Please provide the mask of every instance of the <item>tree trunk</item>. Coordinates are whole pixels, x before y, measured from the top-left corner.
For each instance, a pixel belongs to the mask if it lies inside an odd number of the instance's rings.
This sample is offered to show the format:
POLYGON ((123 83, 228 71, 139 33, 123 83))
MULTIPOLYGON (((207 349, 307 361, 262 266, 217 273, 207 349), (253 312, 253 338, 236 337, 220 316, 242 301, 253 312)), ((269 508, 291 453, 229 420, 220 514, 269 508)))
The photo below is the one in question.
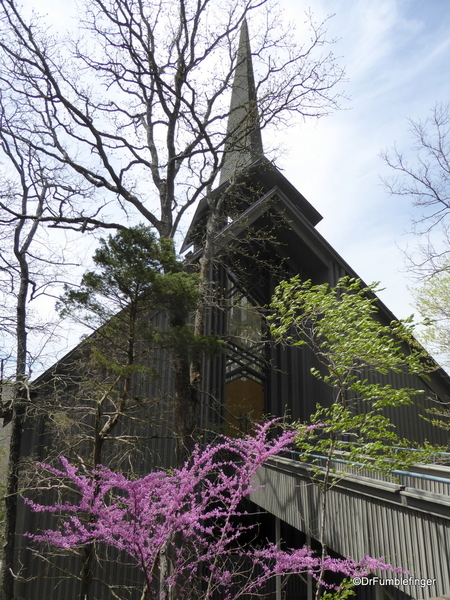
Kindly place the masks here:
MULTIPOLYGON (((131 374, 124 378, 120 401, 115 413, 109 417, 106 423, 102 426, 103 406, 107 399, 106 393, 97 404, 97 409, 95 415, 92 457, 94 469, 103 463, 103 449, 105 441, 118 424, 122 415, 125 411, 131 388, 131 374)), ((79 600, 89 600, 92 594, 91 588, 94 574, 94 546, 91 544, 84 546, 81 550, 81 559, 82 563, 80 575, 81 580, 80 585, 80 593, 79 600)), ((133 366, 135 362, 134 345, 135 347, 135 332, 137 316, 137 312, 135 304, 130 305, 130 317, 128 346, 127 353, 127 367, 133 366)), ((88 519, 93 522, 94 518, 91 514, 88 519)))
POLYGON ((199 423, 199 391, 195 384, 193 385, 190 378, 190 365, 188 349, 177 344, 173 351, 174 393, 174 421, 176 438, 175 459, 175 467, 181 467, 188 460, 195 446, 195 438, 199 423))
POLYGON ((21 278, 16 308, 17 322, 16 328, 17 342, 16 377, 12 403, 12 426, 10 442, 10 450, 6 488, 5 507, 5 544, 3 558, 2 587, 3 591, 3 600, 14 600, 14 582, 15 578, 14 567, 16 524, 18 498, 21 445, 25 413, 25 403, 28 398, 26 379, 27 336, 26 325, 26 305, 29 283, 29 277, 28 266, 25 254, 28 247, 24 250, 20 248, 19 242, 20 238, 21 226, 18 226, 15 233, 15 253, 20 265, 21 278))
MULTIPOLYGON (((186 348, 179 347, 174 350, 173 359, 175 387, 174 400, 175 426, 177 438, 176 465, 181 466, 189 457, 195 445, 195 433, 199 426, 199 398, 202 375, 202 364, 201 353, 194 351, 190 358, 186 348)), ((214 236, 217 230, 218 215, 220 211, 218 205, 211 205, 208 217, 202 255, 200 259, 200 275, 198 300, 193 321, 193 332, 195 337, 205 335, 205 318, 209 303, 209 296, 211 292, 211 269, 213 262, 215 246, 214 241, 214 236)), ((172 321, 171 326, 181 325, 172 321)))
POLYGON ((19 475, 20 453, 24 416, 24 407, 20 397, 21 391, 19 390, 13 402, 9 462, 6 486, 5 507, 5 528, 4 532, 5 540, 3 556, 2 582, 3 594, 3 600, 13 600, 14 596, 14 566, 15 544, 16 528, 17 500, 19 475))

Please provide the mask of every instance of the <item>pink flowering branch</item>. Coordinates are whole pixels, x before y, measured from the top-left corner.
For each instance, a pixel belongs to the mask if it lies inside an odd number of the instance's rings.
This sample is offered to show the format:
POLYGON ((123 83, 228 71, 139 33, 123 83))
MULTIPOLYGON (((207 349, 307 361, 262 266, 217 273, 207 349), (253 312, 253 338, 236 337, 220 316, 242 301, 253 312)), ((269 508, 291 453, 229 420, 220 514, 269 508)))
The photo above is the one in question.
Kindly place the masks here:
POLYGON ((59 527, 39 535, 27 533, 32 540, 67 549, 97 542, 122 551, 134 559, 146 578, 146 599, 157 597, 155 582, 161 553, 171 544, 172 566, 167 585, 178 587, 177 600, 187 600, 189 585, 194 584, 201 600, 210 600, 217 592, 225 600, 233 600, 243 594, 255 594, 273 577, 304 573, 313 575, 329 570, 349 577, 365 575, 374 570, 394 570, 382 560, 366 557, 358 563, 350 559, 317 558, 308 547, 284 551, 269 543, 265 548, 255 548, 243 539, 250 528, 236 523, 236 517, 242 516, 239 503, 252 491, 254 475, 267 459, 288 448, 299 432, 285 431, 276 439, 269 439, 268 434, 274 422, 256 427, 256 435, 238 439, 224 438, 220 443, 195 450, 190 460, 181 468, 170 472, 158 471, 136 480, 129 480, 124 475, 100 466, 88 476, 83 476, 65 458, 61 458, 62 469, 41 464, 56 478, 73 483, 81 496, 77 503, 56 503, 48 507, 26 499, 33 512, 52 512, 63 518, 59 527))

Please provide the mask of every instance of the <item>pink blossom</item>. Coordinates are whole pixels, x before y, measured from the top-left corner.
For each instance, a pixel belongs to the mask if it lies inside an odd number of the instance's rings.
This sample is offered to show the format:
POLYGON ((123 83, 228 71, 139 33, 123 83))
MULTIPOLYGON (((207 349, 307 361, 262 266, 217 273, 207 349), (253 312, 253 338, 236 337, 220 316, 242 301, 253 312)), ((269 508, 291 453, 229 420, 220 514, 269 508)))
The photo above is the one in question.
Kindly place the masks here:
MULTIPOLYGON (((41 464, 59 480, 70 481, 78 492, 80 498, 77 503, 56 503, 48 507, 26 499, 32 511, 55 513, 60 519, 58 528, 39 535, 28 533, 28 537, 37 542, 45 542, 61 548, 70 548, 95 542, 119 549, 132 557, 145 576, 148 584, 147 598, 156 597, 156 590, 151 586, 161 552, 169 544, 173 544, 173 566, 168 585, 183 581, 183 586, 198 577, 199 565, 203 566, 202 600, 208 600, 219 593, 224 600, 231 600, 245 593, 257 593, 273 576, 303 573, 317 574, 323 568, 346 576, 363 575, 378 569, 393 569, 382 560, 366 557, 358 563, 350 559, 341 560, 328 557, 323 562, 308 548, 281 550, 271 543, 262 548, 255 548, 242 540, 249 528, 237 524, 236 517, 244 515, 240 509, 241 500, 253 489, 253 476, 268 458, 288 449, 298 432, 285 431, 276 439, 269 439, 269 431, 274 426, 272 422, 256 427, 256 435, 238 439, 224 438, 217 444, 195 449, 192 458, 180 470, 154 472, 133 481, 100 465, 89 475, 80 475, 77 468, 61 457, 62 469, 41 464)), ((178 600, 186 600, 181 591, 178 600)))

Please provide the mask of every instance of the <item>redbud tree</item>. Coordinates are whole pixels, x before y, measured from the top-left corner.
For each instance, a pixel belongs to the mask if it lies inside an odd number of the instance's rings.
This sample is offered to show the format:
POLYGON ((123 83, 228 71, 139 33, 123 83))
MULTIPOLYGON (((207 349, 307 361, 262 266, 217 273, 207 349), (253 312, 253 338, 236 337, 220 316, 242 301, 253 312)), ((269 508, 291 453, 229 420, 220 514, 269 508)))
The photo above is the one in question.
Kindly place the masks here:
POLYGON ((242 501, 253 488, 253 476, 268 458, 288 448, 298 432, 285 431, 276 439, 268 439, 273 422, 256 427, 255 435, 239 439, 224 438, 217 444, 195 449, 192 458, 180 469, 153 472, 140 479, 131 480, 104 467, 99 467, 87 474, 82 474, 63 457, 61 469, 41 464, 66 487, 69 483, 78 493, 78 502, 69 501, 46 506, 27 500, 33 512, 47 512, 62 517, 57 528, 38 534, 27 534, 32 540, 67 549, 97 542, 119 550, 131 557, 144 576, 145 582, 142 598, 148 600, 158 597, 170 598, 176 589, 176 600, 188 600, 195 588, 195 600, 207 600, 217 597, 227 600, 235 600, 245 595, 255 595, 262 591, 269 580, 277 576, 307 573, 313 576, 328 571, 341 574, 345 577, 361 576, 378 569, 399 571, 381 560, 364 557, 359 563, 352 559, 319 558, 306 546, 299 549, 282 550, 274 544, 256 545, 248 540, 257 537, 248 534, 252 526, 242 524, 242 501), (171 568, 164 581, 159 581, 160 563, 163 554, 171 556, 171 568))

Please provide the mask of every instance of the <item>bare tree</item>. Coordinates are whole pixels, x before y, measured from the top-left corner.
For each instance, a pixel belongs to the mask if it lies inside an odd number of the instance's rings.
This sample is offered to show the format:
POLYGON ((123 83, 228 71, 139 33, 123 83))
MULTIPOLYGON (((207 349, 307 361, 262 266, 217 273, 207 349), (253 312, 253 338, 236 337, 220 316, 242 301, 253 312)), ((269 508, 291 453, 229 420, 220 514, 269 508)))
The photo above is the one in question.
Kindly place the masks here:
MULTIPOLYGON (((210 189, 221 167, 227 143, 232 139, 235 146, 243 143, 249 131, 238 122, 234 131, 225 131, 229 115, 229 93, 236 68, 236 46, 240 29, 245 19, 258 20, 258 32, 252 39, 257 66, 256 90, 260 127, 283 125, 294 116, 322 116, 337 106, 338 96, 332 89, 343 76, 331 53, 322 53, 326 43, 324 25, 316 26, 310 21, 310 39, 305 45, 297 45, 289 27, 280 31, 278 11, 266 0, 242 0, 225 4, 210 0, 197 3, 183 0, 169 4, 157 1, 117 0, 87 2, 80 20, 80 39, 64 41, 47 34, 38 20, 27 22, 13 0, 2 0, 2 34, 0 40, 3 64, 1 78, 32 116, 18 135, 37 151, 68 165, 104 193, 104 202, 113 199, 127 215, 140 214, 164 237, 174 236, 187 209, 210 189)), ((78 209, 78 216, 88 226, 112 221, 99 204, 90 207, 91 215, 78 209)), ((54 221, 63 224, 68 208, 60 202, 54 221)), ((246 123, 248 106, 234 106, 233 112, 242 111, 241 122, 246 123)))
POLYGON ((10 375, 9 393, 2 398, 1 413, 5 423, 11 422, 11 433, 5 504, 5 542, 3 566, 3 582, 5 597, 12 597, 14 577, 13 567, 14 559, 17 500, 19 490, 20 452, 24 422, 31 406, 30 387, 30 378, 33 362, 33 354, 29 339, 29 334, 37 334, 43 339, 51 337, 53 332, 51 324, 30 320, 29 303, 41 295, 51 293, 54 286, 60 283, 63 256, 59 255, 56 260, 51 255, 51 249, 45 247, 41 233, 42 225, 49 203, 54 195, 75 194, 75 190, 66 187, 64 191, 54 178, 61 179, 61 165, 51 166, 44 156, 39 156, 28 144, 24 144, 12 134, 21 115, 18 107, 3 101, 0 105, 0 148, 3 161, 2 165, 3 179, 0 195, 0 222, 2 229, 2 248, 0 270, 2 281, 2 311, 5 315, 1 326, 3 336, 15 341, 15 348, 10 355, 11 370, 7 368, 1 377, 10 375))
MULTIPOLYGON (((0 0, 0 85, 27 116, 14 131, 3 127, 3 136, 25 146, 40 159, 50 161, 85 182, 86 189, 95 190, 94 194, 54 194, 47 210, 38 220, 60 228, 74 228, 84 232, 100 227, 121 228, 142 218, 155 228, 161 238, 175 238, 186 212, 201 198, 205 198, 209 209, 200 271, 199 296, 193 334, 203 334, 215 233, 223 215, 223 197, 211 194, 219 173, 232 152, 239 154, 262 128, 285 126, 292 118, 320 117, 337 108, 340 99, 334 88, 344 76, 327 46, 325 23, 316 25, 311 16, 307 16, 309 31, 303 44, 296 43, 292 23, 283 27, 279 12, 272 0, 203 1, 184 0, 168 3, 161 0, 94 0, 85 2, 77 35, 63 39, 51 34, 39 18, 25 19, 14 0, 0 0), (256 69, 251 98, 245 95, 230 105, 231 87, 242 62, 236 51, 240 32, 248 37, 246 21, 253 32, 251 40, 256 69)), ((201 373, 199 356, 191 360, 183 346, 173 347, 175 418, 185 456, 192 447, 198 412, 198 393, 201 373)), ((21 216, 32 221, 32 214, 21 212, 21 216)), ((249 160, 262 157, 245 156, 249 160)), ((181 321, 171 325, 181 327, 181 321)))
POLYGON ((405 154, 396 148, 391 151, 384 151, 381 156, 395 173, 392 177, 385 179, 384 183, 388 191, 394 195, 410 198, 419 212, 413 219, 413 231, 417 236, 417 251, 407 255, 409 265, 413 273, 423 279, 447 269, 450 245, 450 103, 448 104, 436 104, 429 117, 424 120, 409 120, 410 130, 412 137, 412 157, 409 152, 405 154))
MULTIPOLYGON (((115 0, 86 2, 79 22, 79 38, 66 41, 50 35, 36 18, 26 22, 14 0, 1 0, 2 29, 0 43, 2 55, 1 82, 30 114, 17 135, 35 151, 58 162, 84 178, 98 192, 94 202, 56 201, 51 216, 56 227, 76 226, 83 230, 101 226, 117 226, 124 219, 144 218, 164 238, 174 238, 188 209, 203 196, 207 199, 209 210, 201 267, 199 303, 196 311, 195 333, 202 334, 213 248, 212 240, 222 213, 219 198, 210 193, 229 152, 239 154, 262 128, 286 125, 293 117, 323 116, 338 106, 339 95, 333 90, 344 74, 327 48, 325 24, 316 25, 308 15, 309 33, 304 44, 297 44, 291 23, 283 27, 276 5, 269 0, 241 0, 233 2, 179 0, 170 4, 157 0, 115 0), (251 98, 237 94, 230 108, 229 92, 242 60, 236 51, 240 30, 246 31, 246 21, 255 24, 252 40, 256 76, 251 98), (111 202, 123 216, 110 218, 111 202)), ((196 420, 197 392, 200 376, 199 361, 187 365, 185 353, 174 350, 176 404, 184 407, 180 425, 185 440, 191 439, 196 420)))
POLYGON ((419 338, 441 363, 448 366, 450 317, 449 288, 450 254, 450 103, 445 104, 439 103, 434 106, 429 117, 423 120, 409 120, 410 130, 413 142, 411 151, 404 153, 395 148, 390 152, 386 151, 382 153, 382 157, 395 174, 384 182, 387 189, 393 195, 410 198, 418 213, 413 218, 413 232, 416 236, 415 248, 405 251, 407 267, 421 284, 413 291, 418 309, 429 325, 418 333, 419 338))

